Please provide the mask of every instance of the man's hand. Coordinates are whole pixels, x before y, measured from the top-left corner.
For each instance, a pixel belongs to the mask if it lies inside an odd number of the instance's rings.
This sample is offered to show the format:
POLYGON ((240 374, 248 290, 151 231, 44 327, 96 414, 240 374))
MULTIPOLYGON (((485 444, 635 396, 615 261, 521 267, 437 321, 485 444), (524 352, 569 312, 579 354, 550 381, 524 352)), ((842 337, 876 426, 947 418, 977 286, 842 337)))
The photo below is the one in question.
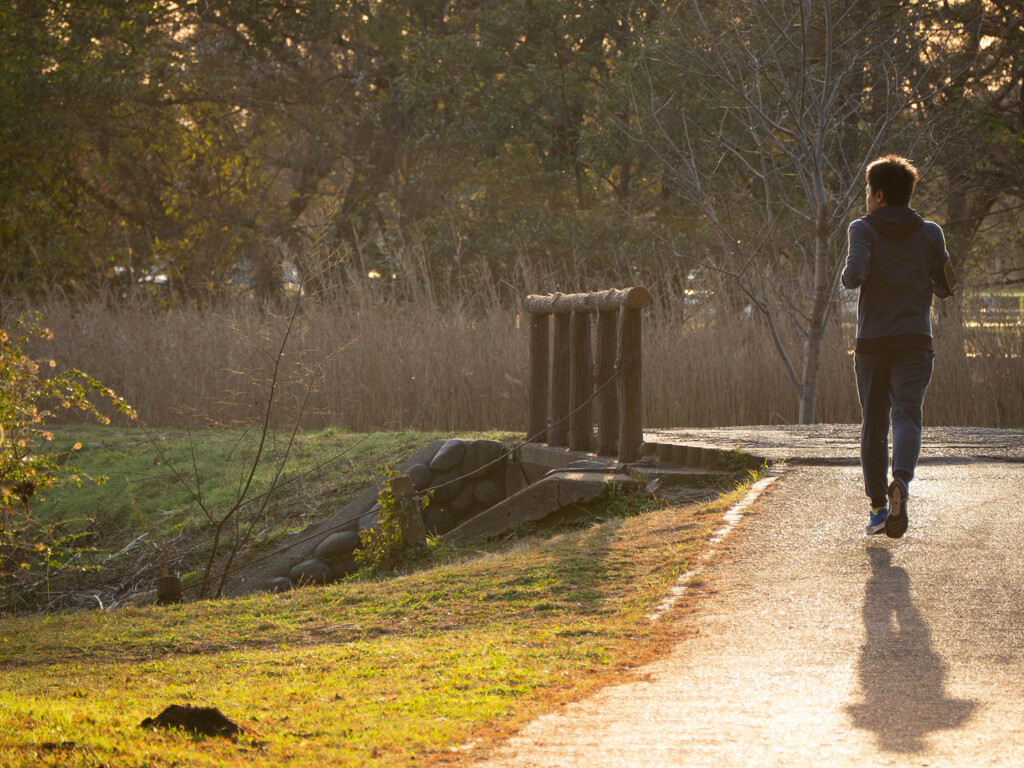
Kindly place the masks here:
POLYGON ((956 281, 951 262, 948 258, 944 263, 942 273, 939 279, 933 279, 933 294, 942 299, 950 298, 954 293, 956 289, 956 281))

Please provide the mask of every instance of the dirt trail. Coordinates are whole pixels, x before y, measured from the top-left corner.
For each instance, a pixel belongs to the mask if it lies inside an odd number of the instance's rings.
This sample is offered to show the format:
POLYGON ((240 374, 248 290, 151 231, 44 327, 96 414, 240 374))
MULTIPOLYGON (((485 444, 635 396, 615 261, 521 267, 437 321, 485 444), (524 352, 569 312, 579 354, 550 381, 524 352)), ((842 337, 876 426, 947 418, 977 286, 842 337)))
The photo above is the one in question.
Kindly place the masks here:
POLYGON ((802 466, 789 469, 737 527, 724 557, 712 562, 704 572, 700 607, 684 621, 697 622, 700 634, 681 643, 670 656, 639 671, 644 680, 612 687, 533 722, 479 766, 546 766, 599 768, 655 766, 1024 766, 1024 598, 1022 580, 1024 470, 1019 463, 963 460, 922 465, 911 488, 910 529, 902 540, 863 536, 866 509, 857 466, 802 466))

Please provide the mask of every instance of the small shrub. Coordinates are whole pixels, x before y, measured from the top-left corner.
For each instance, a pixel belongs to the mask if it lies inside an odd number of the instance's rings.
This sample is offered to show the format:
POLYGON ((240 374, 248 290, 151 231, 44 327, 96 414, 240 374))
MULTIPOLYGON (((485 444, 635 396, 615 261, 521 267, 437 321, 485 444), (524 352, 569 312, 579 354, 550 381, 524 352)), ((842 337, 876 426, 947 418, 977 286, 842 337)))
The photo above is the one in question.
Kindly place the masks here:
MULTIPOLYGON (((0 316, 0 584, 3 602, 9 605, 12 584, 19 579, 30 581, 35 566, 48 570, 62 565, 82 549, 78 543, 81 535, 68 531, 61 520, 39 521, 32 513, 32 501, 48 488, 64 482, 80 486, 85 475, 67 462, 71 454, 82 447, 77 442, 68 453, 40 450, 54 435, 46 428, 54 413, 48 408, 77 409, 103 423, 110 423, 90 398, 90 394, 109 400, 122 412, 134 418, 134 410, 111 390, 81 371, 72 368, 45 378, 41 372, 56 369, 56 361, 39 362, 25 353, 24 348, 32 338, 47 340, 52 338, 50 331, 40 326, 37 315, 20 316, 8 329, 0 316)), ((88 478, 103 483, 104 477, 88 478)))
POLYGON ((429 500, 429 495, 414 497, 411 492, 411 482, 391 470, 383 470, 386 481, 378 494, 377 500, 381 508, 377 524, 361 532, 361 548, 355 551, 355 561, 360 570, 372 573, 391 571, 406 564, 423 552, 424 535, 421 513, 429 500))

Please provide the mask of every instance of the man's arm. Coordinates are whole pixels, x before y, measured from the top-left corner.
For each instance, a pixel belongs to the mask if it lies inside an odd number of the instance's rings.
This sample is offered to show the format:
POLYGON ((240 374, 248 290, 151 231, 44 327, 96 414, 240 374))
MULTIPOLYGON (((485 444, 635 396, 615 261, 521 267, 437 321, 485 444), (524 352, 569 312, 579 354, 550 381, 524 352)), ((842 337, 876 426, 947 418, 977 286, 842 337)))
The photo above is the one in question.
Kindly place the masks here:
POLYGON ((850 224, 848 232, 848 255, 846 265, 841 276, 841 281, 844 287, 851 289, 858 288, 866 281, 870 271, 870 246, 865 226, 859 219, 850 224))
POLYGON ((945 247, 944 236, 940 226, 932 224, 934 228, 933 232, 937 242, 937 255, 931 272, 932 286, 932 291, 935 296, 942 299, 950 298, 956 290, 956 282, 951 262, 945 247))

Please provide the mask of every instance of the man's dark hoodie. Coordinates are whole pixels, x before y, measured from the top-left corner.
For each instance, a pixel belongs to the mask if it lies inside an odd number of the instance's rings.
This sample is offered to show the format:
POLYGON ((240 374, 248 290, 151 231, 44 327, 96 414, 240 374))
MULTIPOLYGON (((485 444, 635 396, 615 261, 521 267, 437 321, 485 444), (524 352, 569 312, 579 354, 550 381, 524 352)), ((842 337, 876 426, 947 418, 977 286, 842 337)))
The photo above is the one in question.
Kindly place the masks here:
POLYGON ((941 228, 933 222, 926 222, 909 206, 882 206, 851 224, 849 228, 849 254, 841 279, 845 288, 859 288, 857 352, 873 352, 915 348, 932 349, 930 310, 933 293, 943 297, 943 270, 948 257, 941 228))

